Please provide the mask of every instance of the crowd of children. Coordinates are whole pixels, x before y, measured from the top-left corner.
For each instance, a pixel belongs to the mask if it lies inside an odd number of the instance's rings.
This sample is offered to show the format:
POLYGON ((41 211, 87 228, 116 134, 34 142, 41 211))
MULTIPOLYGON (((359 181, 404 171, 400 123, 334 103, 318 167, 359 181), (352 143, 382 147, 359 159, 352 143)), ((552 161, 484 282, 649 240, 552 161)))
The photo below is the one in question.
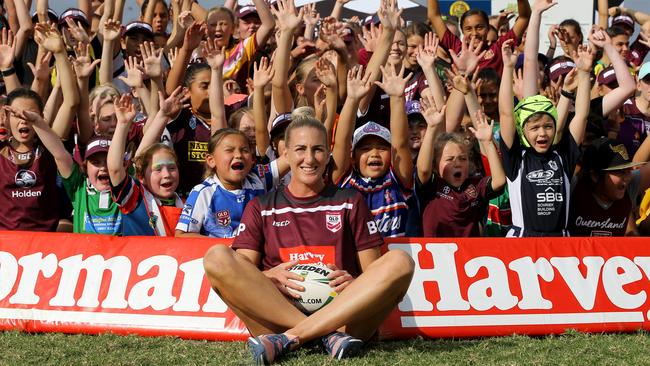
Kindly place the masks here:
POLYGON ((598 22, 584 35, 578 23, 570 18, 550 28, 547 53, 539 54, 541 15, 557 3, 551 0, 518 0, 517 17, 491 16, 479 10, 469 10, 459 18, 442 16, 438 0, 428 0, 426 23, 404 19, 394 0, 383 0, 375 17, 341 19, 338 1, 331 14, 319 14, 311 4, 298 9, 292 0, 253 1, 253 5, 238 6, 235 0, 209 10, 192 0, 135 0, 142 10, 140 19, 122 25, 125 2, 79 0, 79 8, 70 8, 58 16, 44 0, 35 1, 35 13, 29 14, 31 1, 3 0, 0 38, 1 110, 0 121, 0 194, 3 200, 0 229, 129 235, 237 237, 245 206, 257 196, 285 187, 292 177, 286 157, 285 130, 294 122, 311 118, 323 123, 332 152, 323 182, 358 191, 370 210, 378 232, 384 237, 415 236, 452 237, 505 236, 603 236, 648 235, 650 203, 650 167, 644 164, 650 157, 650 63, 642 62, 650 49, 650 15, 623 7, 607 8, 607 0, 600 0, 598 22), (638 37, 630 40, 638 23, 638 37))

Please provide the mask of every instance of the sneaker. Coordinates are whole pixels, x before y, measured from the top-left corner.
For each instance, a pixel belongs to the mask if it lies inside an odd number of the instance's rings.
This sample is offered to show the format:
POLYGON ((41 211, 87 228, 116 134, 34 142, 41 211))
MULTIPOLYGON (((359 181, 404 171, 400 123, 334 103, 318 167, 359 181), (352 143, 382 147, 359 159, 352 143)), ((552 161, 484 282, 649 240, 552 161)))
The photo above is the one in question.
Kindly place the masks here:
POLYGON ((257 365, 268 365, 274 362, 275 359, 278 358, 289 351, 291 345, 298 342, 298 337, 291 340, 284 334, 268 334, 255 337, 249 337, 247 343, 250 350, 257 365))
POLYGON ((359 354, 363 346, 363 341, 342 332, 334 332, 322 337, 322 342, 326 350, 330 355, 331 357, 339 360, 341 359, 354 357, 359 354))

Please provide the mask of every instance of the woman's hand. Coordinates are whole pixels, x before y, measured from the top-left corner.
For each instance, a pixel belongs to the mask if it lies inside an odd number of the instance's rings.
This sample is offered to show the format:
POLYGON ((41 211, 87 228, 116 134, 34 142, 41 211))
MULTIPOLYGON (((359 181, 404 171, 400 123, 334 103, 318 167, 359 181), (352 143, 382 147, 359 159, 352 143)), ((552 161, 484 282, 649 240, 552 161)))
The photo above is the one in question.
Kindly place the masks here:
POLYGON ((4 70, 8 69, 12 67, 14 63, 15 45, 13 31, 3 28, 1 33, 0 42, 0 70, 4 70))
POLYGON ((117 119, 118 125, 130 125, 134 121, 136 114, 135 106, 133 102, 131 94, 127 93, 118 98, 119 97, 114 98, 115 111, 117 119))
POLYGON ((181 86, 178 86, 167 99, 164 99, 164 94, 159 90, 159 111, 164 115, 173 120, 180 112, 183 108, 187 108, 191 105, 186 104, 190 97, 189 91, 181 86))
POLYGON ((332 271, 326 278, 330 279, 329 286, 333 288, 335 292, 340 293, 350 284, 354 281, 354 277, 344 270, 340 269, 334 264, 329 264, 325 265, 332 271))
POLYGON ((203 52, 207 62, 210 66, 212 70, 222 70, 225 60, 225 47, 218 47, 216 39, 214 40, 208 37, 208 40, 201 43, 203 50, 203 52))
POLYGON ((295 273, 288 271, 288 269, 298 264, 298 261, 293 261, 289 262, 286 262, 263 272, 264 275, 269 278, 281 293, 291 298, 299 299, 300 295, 292 290, 304 292, 306 288, 293 281, 304 281, 304 278, 295 273))
POLYGON ((144 87, 143 81, 143 77, 144 71, 143 65, 137 61, 138 60, 132 56, 124 60, 125 69, 127 72, 127 77, 119 76, 118 78, 124 82, 128 86, 135 89, 144 87))
POLYGON ((259 88, 263 89, 270 83, 274 76, 275 72, 273 68, 272 62, 266 57, 262 57, 259 63, 255 62, 254 64, 253 83, 253 88, 259 88))
POLYGON ((65 53, 65 47, 63 39, 57 29, 53 24, 49 23, 37 23, 35 29, 34 40, 42 47, 47 51, 51 52, 54 54, 61 53, 65 53))
POLYGON ((147 76, 151 79, 156 79, 162 77, 163 72, 162 69, 162 49, 156 49, 153 42, 145 42, 139 46, 140 48, 144 65, 144 71, 147 76))
POLYGON ((75 73, 79 79, 88 79, 97 65, 102 61, 99 59, 93 61, 90 56, 90 44, 85 44, 80 42, 74 49, 76 57, 72 61, 72 63, 75 73))
POLYGON ((369 91, 371 86, 370 81, 371 73, 364 74, 363 66, 359 65, 354 67, 348 71, 347 80, 347 97, 354 99, 360 99, 364 97, 369 91))
POLYGON ((437 106, 435 100, 432 95, 429 93, 422 96, 420 100, 421 110, 422 114, 425 119, 428 128, 435 128, 441 124, 445 123, 445 119, 446 103, 441 106, 437 106))

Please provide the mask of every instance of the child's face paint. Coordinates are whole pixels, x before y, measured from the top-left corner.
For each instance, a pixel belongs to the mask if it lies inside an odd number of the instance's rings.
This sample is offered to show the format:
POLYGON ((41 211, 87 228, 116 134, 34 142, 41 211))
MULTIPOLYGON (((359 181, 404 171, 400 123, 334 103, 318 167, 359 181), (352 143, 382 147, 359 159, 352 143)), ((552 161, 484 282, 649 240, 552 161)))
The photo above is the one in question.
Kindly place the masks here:
POLYGON ((526 122, 523 129, 525 137, 531 146, 537 153, 546 153, 552 146, 556 131, 553 119, 548 115, 545 114, 541 117, 533 121, 526 122))
POLYGON ((375 179, 383 177, 389 171, 391 163, 391 146, 384 140, 377 136, 370 135, 370 136, 365 137, 355 146, 354 155, 355 164, 362 176, 365 177, 375 179))
POLYGON ((170 153, 165 150, 159 150, 153 154, 151 162, 145 172, 144 181, 144 185, 149 189, 151 193, 158 197, 165 198, 173 198, 179 183, 179 174, 178 167, 174 158, 170 153))
POLYGON ((223 138, 216 147, 209 157, 206 157, 206 161, 209 167, 215 171, 219 179, 226 189, 240 189, 253 164, 253 156, 250 149, 250 145, 247 138, 238 134, 232 134, 223 138))
POLYGON ((467 149, 463 146, 453 142, 448 142, 444 147, 438 162, 438 173, 449 185, 458 188, 464 183, 468 176, 469 167, 469 163, 467 149))
POLYGON ((110 178, 107 166, 107 153, 96 153, 87 158, 85 162, 86 164, 86 173, 89 179, 90 183, 96 190, 101 191, 106 191, 111 189, 110 182, 110 178))

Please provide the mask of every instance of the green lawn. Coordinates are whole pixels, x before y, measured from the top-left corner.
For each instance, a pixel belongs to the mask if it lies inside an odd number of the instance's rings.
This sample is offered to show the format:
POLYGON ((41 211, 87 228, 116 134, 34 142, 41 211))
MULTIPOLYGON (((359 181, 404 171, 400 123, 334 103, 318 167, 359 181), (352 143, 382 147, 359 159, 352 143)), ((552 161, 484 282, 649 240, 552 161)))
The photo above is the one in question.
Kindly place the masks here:
MULTIPOLYGON (((650 334, 643 332, 624 334, 589 335, 570 332, 561 336, 534 337, 516 336, 493 338, 449 340, 430 340, 418 339, 405 341, 382 342, 371 344, 361 358, 339 362, 333 361, 316 349, 307 349, 297 352, 283 361, 283 365, 481 365, 489 364, 506 365, 646 365, 650 364, 650 334)), ((32 364, 63 365, 183 365, 187 364, 236 365, 247 365, 252 363, 248 352, 242 342, 222 342, 190 341, 173 338, 153 338, 130 336, 103 335, 99 336, 52 334, 26 334, 15 332, 0 332, 0 365, 32 364)))

